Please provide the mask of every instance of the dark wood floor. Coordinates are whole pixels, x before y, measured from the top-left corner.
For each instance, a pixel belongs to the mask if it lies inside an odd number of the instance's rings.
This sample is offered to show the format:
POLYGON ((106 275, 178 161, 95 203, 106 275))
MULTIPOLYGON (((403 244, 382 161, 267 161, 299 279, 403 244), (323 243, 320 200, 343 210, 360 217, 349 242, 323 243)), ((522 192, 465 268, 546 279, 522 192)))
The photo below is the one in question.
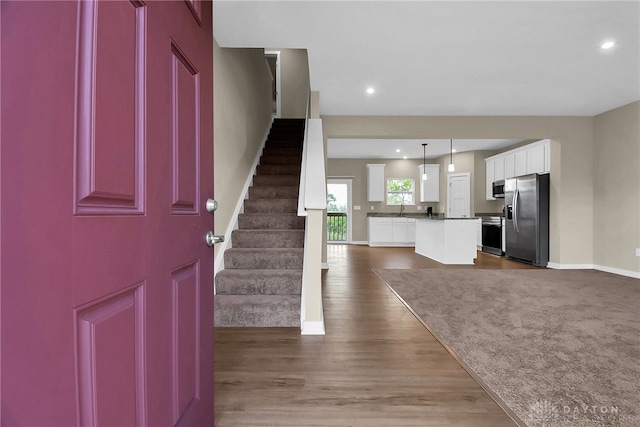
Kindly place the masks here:
POLYGON ((364 246, 330 245, 328 249, 329 270, 323 273, 323 295, 326 330, 326 336, 300 336, 298 328, 215 328, 215 420, 217 426, 261 425, 266 426, 514 426, 513 422, 490 397, 395 296, 380 278, 372 272, 371 268, 532 268, 526 265, 480 252, 475 266, 446 266, 415 254, 412 248, 371 248, 364 246))

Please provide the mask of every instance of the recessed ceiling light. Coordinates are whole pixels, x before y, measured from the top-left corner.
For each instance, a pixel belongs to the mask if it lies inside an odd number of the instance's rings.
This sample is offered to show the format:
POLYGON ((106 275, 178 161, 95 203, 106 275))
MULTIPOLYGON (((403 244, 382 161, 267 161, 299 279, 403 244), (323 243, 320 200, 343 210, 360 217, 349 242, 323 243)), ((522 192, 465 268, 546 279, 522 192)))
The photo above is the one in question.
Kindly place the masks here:
POLYGON ((400 149, 396 149, 396 153, 400 153, 401 150, 400 149))
POLYGON ((456 149, 452 149, 452 152, 455 153, 458 151, 456 149))
POLYGON ((603 49, 609 49, 615 46, 615 42, 611 41, 607 41, 603 43, 602 43, 600 47, 603 49))
POLYGON ((369 87, 366 89, 366 93, 368 94, 372 94, 376 91, 375 90, 373 87, 369 87))
POLYGON ((407 159, 407 158, 406 154, 404 157, 403 155, 403 159, 407 159))

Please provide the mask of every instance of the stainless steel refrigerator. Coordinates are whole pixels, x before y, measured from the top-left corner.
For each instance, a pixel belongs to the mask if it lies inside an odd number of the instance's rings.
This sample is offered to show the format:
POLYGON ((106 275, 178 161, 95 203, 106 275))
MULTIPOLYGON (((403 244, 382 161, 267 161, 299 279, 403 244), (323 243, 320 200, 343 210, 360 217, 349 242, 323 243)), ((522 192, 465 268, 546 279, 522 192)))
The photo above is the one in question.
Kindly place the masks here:
POLYGON ((546 266, 549 259, 549 174, 532 174, 505 179, 505 212, 506 254, 508 258, 526 262, 536 266, 546 266))

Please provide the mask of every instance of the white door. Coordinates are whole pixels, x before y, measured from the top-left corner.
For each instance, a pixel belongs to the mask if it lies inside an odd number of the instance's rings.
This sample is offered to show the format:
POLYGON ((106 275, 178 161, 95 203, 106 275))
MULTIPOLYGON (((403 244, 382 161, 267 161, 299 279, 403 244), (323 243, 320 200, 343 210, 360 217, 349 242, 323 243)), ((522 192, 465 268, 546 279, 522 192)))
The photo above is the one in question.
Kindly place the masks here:
POLYGON ((448 217, 457 218, 471 216, 470 207, 470 173, 461 173, 459 174, 449 174, 447 179, 448 197, 448 217))

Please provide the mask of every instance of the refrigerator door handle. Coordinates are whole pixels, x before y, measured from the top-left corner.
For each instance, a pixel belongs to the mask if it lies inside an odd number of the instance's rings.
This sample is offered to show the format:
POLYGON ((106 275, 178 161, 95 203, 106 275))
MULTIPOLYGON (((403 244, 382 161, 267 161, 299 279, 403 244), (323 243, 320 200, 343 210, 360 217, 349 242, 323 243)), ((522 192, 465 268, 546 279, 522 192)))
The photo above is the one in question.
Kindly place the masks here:
POLYGON ((518 219, 518 207, 519 195, 519 191, 520 190, 516 189, 514 194, 513 207, 513 215, 514 227, 516 232, 519 232, 518 219))

